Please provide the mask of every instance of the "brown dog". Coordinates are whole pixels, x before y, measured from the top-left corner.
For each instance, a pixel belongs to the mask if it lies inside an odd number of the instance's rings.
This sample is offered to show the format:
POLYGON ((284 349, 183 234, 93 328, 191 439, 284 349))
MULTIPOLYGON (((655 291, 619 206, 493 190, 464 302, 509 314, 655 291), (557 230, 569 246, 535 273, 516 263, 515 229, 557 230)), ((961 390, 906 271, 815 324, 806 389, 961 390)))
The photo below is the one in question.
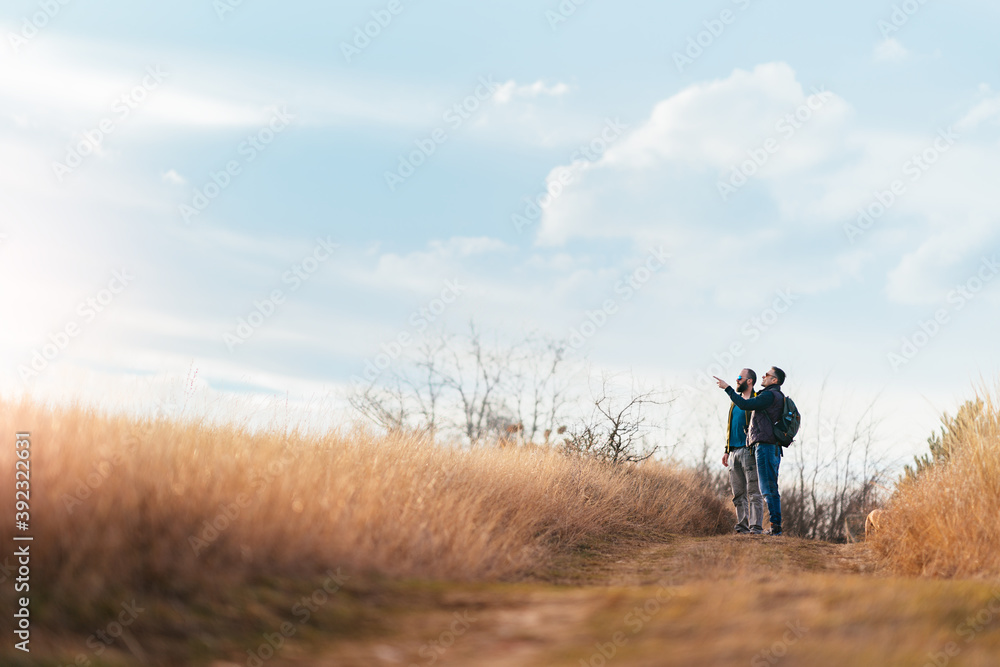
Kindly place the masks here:
POLYGON ((880 509, 875 509, 867 516, 865 524, 865 535, 866 541, 872 537, 879 530, 884 519, 883 520, 884 511, 880 509))

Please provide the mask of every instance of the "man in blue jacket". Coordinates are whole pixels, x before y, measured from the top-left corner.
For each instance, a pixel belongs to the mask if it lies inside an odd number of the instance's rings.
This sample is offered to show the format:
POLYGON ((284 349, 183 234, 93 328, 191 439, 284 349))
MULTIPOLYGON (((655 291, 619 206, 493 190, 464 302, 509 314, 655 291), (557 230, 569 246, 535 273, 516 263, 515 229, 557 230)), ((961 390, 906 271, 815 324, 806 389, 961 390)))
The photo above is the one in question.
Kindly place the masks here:
POLYGON ((780 496, 777 479, 782 454, 781 447, 774 435, 773 426, 781 419, 784 406, 784 396, 780 388, 785 379, 785 371, 773 366, 762 378, 763 389, 757 396, 747 399, 742 397, 726 382, 716 377, 719 387, 725 390, 734 404, 746 411, 753 411, 747 437, 747 441, 754 450, 760 489, 768 508, 771 526, 768 535, 782 535, 780 496))
MULTIPOLYGON (((758 480, 756 460, 752 449, 748 446, 747 435, 750 418, 750 414, 734 404, 730 408, 728 421, 726 450, 722 460, 724 466, 730 469, 730 480, 738 521, 734 528, 735 532, 741 534, 762 534, 763 503, 758 480)), ((751 369, 743 369, 737 379, 736 391, 744 398, 749 399, 755 395, 754 388, 757 378, 756 373, 751 369)))

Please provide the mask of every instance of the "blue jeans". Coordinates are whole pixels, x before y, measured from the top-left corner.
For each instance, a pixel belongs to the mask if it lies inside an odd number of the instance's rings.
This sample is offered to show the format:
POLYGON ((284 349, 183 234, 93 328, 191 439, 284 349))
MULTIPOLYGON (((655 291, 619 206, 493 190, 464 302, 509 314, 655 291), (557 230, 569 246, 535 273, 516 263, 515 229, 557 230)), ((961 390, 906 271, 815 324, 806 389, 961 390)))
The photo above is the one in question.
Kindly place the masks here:
POLYGON ((781 458, 781 446, 776 444, 758 444, 755 448, 759 486, 768 508, 772 530, 781 531, 781 514, 780 495, 778 487, 778 475, 781 458))

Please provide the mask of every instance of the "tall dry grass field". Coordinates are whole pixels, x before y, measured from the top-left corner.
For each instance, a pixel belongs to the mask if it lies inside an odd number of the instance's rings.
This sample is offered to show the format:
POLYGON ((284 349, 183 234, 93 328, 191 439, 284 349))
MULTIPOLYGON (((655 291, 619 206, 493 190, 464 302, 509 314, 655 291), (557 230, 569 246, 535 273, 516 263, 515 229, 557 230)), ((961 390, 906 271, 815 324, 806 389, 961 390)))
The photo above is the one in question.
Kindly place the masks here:
MULTIPOLYGON (((510 579, 536 571, 588 541, 669 532, 704 535, 728 531, 732 510, 702 487, 691 472, 657 465, 615 468, 535 449, 453 449, 434 445, 418 437, 379 437, 356 431, 319 436, 161 420, 153 421, 103 415, 84 408, 48 409, 29 402, 5 405, 0 417, 0 463, 8 480, 14 476, 14 432, 31 431, 32 596, 35 626, 87 633, 104 623, 120 602, 134 597, 191 601, 229 596, 250 581, 314 576, 339 568, 347 575, 485 580, 510 579)), ((12 485, 3 484, 1 541, 10 545, 14 526, 12 485)), ((0 587, 4 608, 14 608, 12 586, 0 587)))
POLYGON ((982 411, 975 419, 953 425, 946 440, 952 453, 949 461, 933 466, 914 481, 902 483, 886 509, 879 532, 872 541, 875 551, 886 565, 901 574, 955 577, 1000 577, 1000 434, 1000 405, 996 402, 1000 392, 979 391, 979 398, 983 401, 982 411))

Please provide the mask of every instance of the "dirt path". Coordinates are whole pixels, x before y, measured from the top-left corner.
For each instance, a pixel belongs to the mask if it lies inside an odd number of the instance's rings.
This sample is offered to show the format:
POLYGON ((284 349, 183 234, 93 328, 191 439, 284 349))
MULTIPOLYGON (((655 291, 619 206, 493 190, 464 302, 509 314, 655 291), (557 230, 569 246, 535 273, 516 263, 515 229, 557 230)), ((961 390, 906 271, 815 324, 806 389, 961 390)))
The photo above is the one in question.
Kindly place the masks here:
POLYGON ((1000 665, 1000 582, 914 580, 880 576, 871 568, 863 545, 833 545, 795 539, 729 536, 713 538, 677 538, 610 557, 590 557, 542 581, 505 585, 416 587, 422 603, 392 610, 387 635, 374 640, 341 642, 327 648, 322 659, 281 655, 272 664, 305 665, 469 665, 499 667, 686 665, 814 666, 821 665, 990 665, 1000 665))

